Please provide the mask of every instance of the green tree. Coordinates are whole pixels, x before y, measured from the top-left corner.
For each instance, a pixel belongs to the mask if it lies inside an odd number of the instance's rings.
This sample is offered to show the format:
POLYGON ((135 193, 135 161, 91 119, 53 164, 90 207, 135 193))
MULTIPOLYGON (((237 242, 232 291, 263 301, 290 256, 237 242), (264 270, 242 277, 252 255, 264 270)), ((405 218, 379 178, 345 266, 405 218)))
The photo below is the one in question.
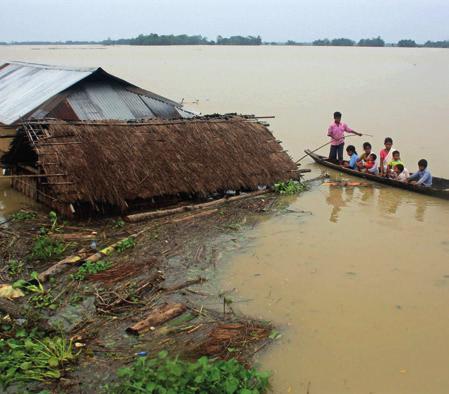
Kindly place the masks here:
POLYGON ((330 43, 330 45, 335 46, 352 46, 356 43, 350 39, 346 38, 339 38, 337 39, 333 39, 330 43))
POLYGON ((331 45, 331 44, 330 40, 326 38, 327 39, 320 39, 313 41, 312 45, 313 44, 315 46, 327 46, 331 45))
POLYGON ((400 47, 416 47, 418 46, 416 42, 414 40, 408 39, 404 39, 399 41, 398 40, 397 46, 400 47))
POLYGON ((384 47, 385 45, 385 41, 379 36, 376 38, 366 39, 362 39, 358 42, 358 46, 365 47, 384 47))

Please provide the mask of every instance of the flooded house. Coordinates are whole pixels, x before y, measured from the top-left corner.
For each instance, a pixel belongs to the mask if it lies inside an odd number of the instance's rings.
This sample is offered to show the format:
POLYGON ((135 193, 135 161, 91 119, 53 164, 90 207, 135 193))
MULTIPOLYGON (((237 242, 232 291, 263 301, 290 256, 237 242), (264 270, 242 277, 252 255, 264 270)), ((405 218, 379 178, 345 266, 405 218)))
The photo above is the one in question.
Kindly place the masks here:
POLYGON ((122 213, 142 209, 163 207, 185 200, 202 199, 229 191, 254 191, 259 187, 294 178, 298 168, 264 123, 251 116, 196 116, 178 103, 135 86, 98 68, 83 69, 20 63, 8 63, 0 67, 0 121, 3 125, 16 127, 17 131, 8 149, 1 157, 1 163, 15 189, 68 217, 86 216, 95 213, 122 213))
POLYGON ((8 152, 2 158, 2 164, 10 170, 13 187, 68 217, 89 215, 94 212, 109 213, 122 213, 144 208, 163 207, 183 200, 204 199, 215 193, 222 194, 229 190, 240 191, 255 191, 260 187, 293 178, 297 175, 297 167, 266 126, 256 120, 238 116, 170 120, 157 119, 141 122, 94 121, 86 122, 40 121, 25 123, 19 128, 8 152))

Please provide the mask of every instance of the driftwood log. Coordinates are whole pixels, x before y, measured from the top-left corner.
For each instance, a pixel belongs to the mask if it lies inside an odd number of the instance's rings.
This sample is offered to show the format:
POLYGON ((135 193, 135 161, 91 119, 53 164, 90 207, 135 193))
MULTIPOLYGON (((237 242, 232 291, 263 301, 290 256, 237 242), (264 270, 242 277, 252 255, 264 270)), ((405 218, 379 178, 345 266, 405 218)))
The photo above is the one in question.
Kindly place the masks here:
POLYGON ((213 207, 217 206, 222 205, 229 202, 236 201, 261 195, 266 194, 272 192, 269 190, 261 190, 263 191, 258 191, 227 198, 223 198, 216 200, 204 203, 192 205, 188 205, 176 208, 146 212, 135 214, 125 216, 125 220, 133 223, 151 219, 158 218, 178 213, 189 211, 200 210, 204 210, 213 207))
POLYGON ((38 278, 41 282, 45 282, 49 278, 61 272, 67 268, 77 263, 79 263, 89 255, 89 252, 84 248, 79 250, 76 254, 69 256, 58 262, 39 274, 38 278))
POLYGON ((79 240, 93 240, 97 238, 98 236, 99 235, 95 234, 91 233, 74 233, 58 234, 58 233, 50 235, 50 238, 60 240, 66 241, 79 240))
POLYGON ((165 304, 157 308, 150 313, 144 320, 140 321, 131 327, 127 328, 126 332, 129 334, 138 335, 141 333, 146 331, 151 328, 162 324, 180 315, 186 311, 187 307, 183 304, 177 303, 179 304, 165 304))

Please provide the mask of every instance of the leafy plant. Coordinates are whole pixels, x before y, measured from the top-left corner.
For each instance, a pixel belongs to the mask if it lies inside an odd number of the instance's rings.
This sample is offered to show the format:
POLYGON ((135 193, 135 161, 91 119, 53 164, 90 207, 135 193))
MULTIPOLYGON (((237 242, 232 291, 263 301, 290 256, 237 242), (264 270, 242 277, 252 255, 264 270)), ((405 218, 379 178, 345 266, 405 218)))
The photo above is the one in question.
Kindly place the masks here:
POLYGON ((69 245, 67 245, 62 242, 58 240, 53 239, 46 235, 40 235, 35 242, 32 249, 31 256, 32 259, 46 261, 51 259, 60 257, 65 251, 69 245))
POLYGON ((37 216, 36 212, 29 211, 25 211, 21 210, 21 211, 16 212, 11 215, 11 219, 14 221, 24 221, 31 220, 37 217, 37 216))
POLYGON ((113 228, 115 229, 119 229, 124 227, 125 226, 125 222, 121 219, 118 219, 113 221, 113 228))
POLYGON ((17 276, 23 272, 24 264, 22 261, 13 259, 7 262, 7 269, 8 275, 12 277, 17 276))
POLYGON ((41 338, 35 330, 28 332, 24 329, 20 329, 15 333, 15 337, 11 337, 5 340, 0 340, 0 352, 2 356, 0 360, 0 386, 4 389, 12 383, 32 381, 45 381, 48 379, 57 379, 61 376, 61 372, 66 365, 74 360, 78 354, 75 354, 73 350, 72 341, 60 336, 41 338))
POLYGON ((127 249, 132 248, 135 246, 136 242, 134 238, 130 237, 123 240, 116 246, 116 250, 119 252, 122 252, 126 250, 127 249))
POLYGON ((260 394, 266 392, 269 384, 269 372, 260 372, 254 369, 247 369, 237 361, 233 359, 228 361, 211 361, 206 357, 202 357, 195 362, 182 361, 177 358, 173 359, 167 358, 167 351, 161 351, 156 358, 151 359, 145 358, 139 358, 131 367, 119 369, 117 373, 118 377, 118 383, 106 386, 106 392, 112 394, 151 393, 157 394, 168 393, 179 393, 188 394, 192 393, 239 394, 260 394))
POLYGON ((286 182, 281 182, 274 184, 274 191, 282 195, 291 195, 299 193, 305 190, 305 185, 298 181, 292 180, 290 180, 286 182))
POLYGON ((33 293, 44 294, 45 290, 41 282, 39 281, 37 272, 32 272, 31 275, 31 280, 29 281, 22 279, 17 280, 13 285, 14 288, 20 288, 28 291, 33 293))
POLYGON ((34 293, 30 299, 31 304, 36 308, 45 308, 56 309, 57 305, 55 302, 53 297, 50 292, 47 292, 42 284, 39 279, 37 272, 31 272, 31 279, 28 281, 20 279, 13 283, 13 288, 19 288, 24 290, 30 293, 34 293))
POLYGON ((50 210, 49 217, 51 224, 51 228, 50 230, 51 232, 60 231, 60 229, 57 225, 58 221, 58 218, 56 212, 50 210))
POLYGON ((87 262, 82 265, 75 274, 72 275, 72 278, 75 280, 81 281, 85 279, 89 276, 106 270, 110 268, 113 264, 107 261, 99 260, 101 261, 95 262, 87 262))

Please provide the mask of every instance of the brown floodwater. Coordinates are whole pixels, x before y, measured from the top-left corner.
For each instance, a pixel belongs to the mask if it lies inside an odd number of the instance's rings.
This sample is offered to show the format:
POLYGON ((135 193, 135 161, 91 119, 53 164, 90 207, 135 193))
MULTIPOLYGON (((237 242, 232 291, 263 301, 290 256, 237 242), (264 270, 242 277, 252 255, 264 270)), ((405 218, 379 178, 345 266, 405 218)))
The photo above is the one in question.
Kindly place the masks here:
MULTIPOLYGON (((273 370, 273 393, 307 393, 311 394, 368 393, 397 394, 449 392, 449 208, 449 202, 394 189, 369 186, 345 188, 314 184, 309 192, 286 200, 289 210, 262 223, 248 233, 251 242, 231 258, 220 273, 224 289, 236 288, 234 298, 247 301, 234 304, 235 308, 259 318, 271 320, 281 328, 282 336, 274 346, 257 356, 263 368, 273 370)), ((275 134, 294 158, 300 157, 304 148, 318 146, 326 142, 325 131, 335 110, 340 110, 348 124, 357 130, 374 135, 370 140, 378 151, 385 136, 392 136, 408 168, 414 171, 418 158, 428 158, 433 174, 449 178, 447 125, 449 109, 449 50, 440 49, 275 47, 26 47, 0 47, 0 61, 19 60, 68 65, 99 66, 138 85, 176 100, 184 99, 192 110, 204 112, 239 112, 277 116, 270 123, 275 134)), ((18 202, 17 195, 0 184, 0 215, 14 208, 18 202)), ((319 174, 321 169, 305 158, 304 165, 313 169, 312 176, 319 174)), ((350 141, 358 146, 365 140, 354 137, 350 141)), ((341 174, 331 173, 333 177, 342 178, 341 174)))

